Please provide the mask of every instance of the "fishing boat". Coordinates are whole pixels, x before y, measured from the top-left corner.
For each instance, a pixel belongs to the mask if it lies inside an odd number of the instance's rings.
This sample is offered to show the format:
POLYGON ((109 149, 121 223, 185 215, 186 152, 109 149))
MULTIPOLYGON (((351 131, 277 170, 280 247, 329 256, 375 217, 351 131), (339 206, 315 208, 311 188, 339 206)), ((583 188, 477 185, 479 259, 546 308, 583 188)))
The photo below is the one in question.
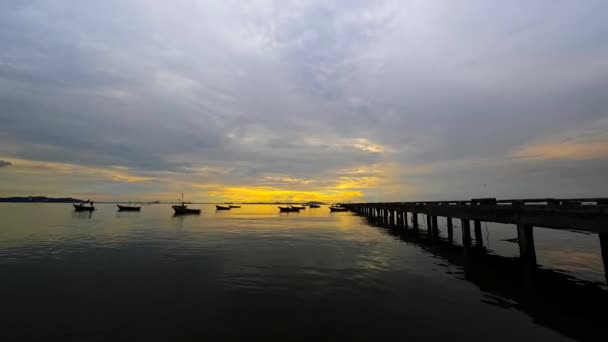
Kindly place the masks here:
POLYGON ((216 209, 219 210, 230 210, 231 208, 231 206, 226 206, 216 205, 216 209))
POLYGON ((303 206, 296 206, 290 205, 291 208, 299 210, 303 210, 307 208, 303 206))
POLYGON ((202 209, 188 208, 188 207, 183 200, 183 192, 180 203, 182 204, 174 205, 171 207, 175 210, 175 215, 192 214, 200 214, 201 210, 202 209))
POLYGON ((279 206, 280 212, 298 212, 301 210, 298 208, 294 208, 290 206, 291 207, 283 207, 279 206))
POLYGON ((94 211, 95 209, 96 208, 91 204, 87 206, 82 203, 79 204, 73 204, 74 208, 74 210, 79 212, 82 211, 94 211))
POLYGON ((320 205, 316 204, 311 204, 310 203, 309 208, 320 208, 320 205))
POLYGON ((141 206, 135 206, 125 205, 121 205, 117 204, 118 210, 119 211, 139 211, 141 210, 141 206))
POLYGON ((344 207, 338 206, 329 206, 330 212, 344 212, 348 211, 348 209, 344 207))
POLYGON ((192 214, 200 214, 201 210, 202 209, 187 208, 187 206, 183 205, 173 205, 173 208, 175 212, 175 215, 192 214))
POLYGON ((239 205, 229 205, 230 208, 241 208, 241 206, 239 205))

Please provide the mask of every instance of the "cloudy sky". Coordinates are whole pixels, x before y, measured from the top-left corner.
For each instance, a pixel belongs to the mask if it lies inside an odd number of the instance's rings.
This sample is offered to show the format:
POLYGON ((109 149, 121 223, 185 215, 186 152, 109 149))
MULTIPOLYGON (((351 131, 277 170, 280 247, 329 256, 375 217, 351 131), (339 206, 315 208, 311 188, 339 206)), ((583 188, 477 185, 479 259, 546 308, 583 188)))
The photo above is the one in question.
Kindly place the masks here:
POLYGON ((480 196, 505 197, 546 196, 608 196, 608 1, 490 1, 322 0, 206 1, 91 0, 9 1, 0 2, 0 196, 19 195, 76 196, 100 199, 174 199, 183 191, 189 199, 202 201, 279 200, 386 200, 463 199, 480 196))

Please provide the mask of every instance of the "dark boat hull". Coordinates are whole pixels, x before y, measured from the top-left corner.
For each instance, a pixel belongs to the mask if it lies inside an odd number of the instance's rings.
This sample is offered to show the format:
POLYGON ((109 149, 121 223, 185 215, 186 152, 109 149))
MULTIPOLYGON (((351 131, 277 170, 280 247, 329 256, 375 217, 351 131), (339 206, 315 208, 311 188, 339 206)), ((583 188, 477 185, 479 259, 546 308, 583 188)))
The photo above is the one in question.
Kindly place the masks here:
POLYGON ((282 212, 299 212, 300 209, 296 208, 286 207, 279 207, 281 213, 282 212))
POLYGON ((117 206, 119 211, 140 211, 141 209, 141 207, 124 206, 118 205, 117 206))
POLYGON ((312 208, 320 208, 320 205, 311 204, 309 207, 312 208))
POLYGON ((173 208, 175 212, 175 215, 195 214, 200 214, 201 210, 202 209, 196 209, 188 208, 184 206, 176 205, 174 205, 173 208))
POLYGON ((345 212, 349 210, 347 208, 335 207, 330 207, 330 212, 345 212))
POLYGON ((231 206, 226 206, 226 207, 224 206, 216 205, 216 210, 230 210, 231 208, 231 206))
POLYGON ((95 207, 91 206, 87 206, 75 204, 73 204, 75 212, 76 211, 94 211, 95 209, 95 207))
POLYGON ((231 205, 228 207, 233 208, 241 208, 241 206, 239 205, 231 205))

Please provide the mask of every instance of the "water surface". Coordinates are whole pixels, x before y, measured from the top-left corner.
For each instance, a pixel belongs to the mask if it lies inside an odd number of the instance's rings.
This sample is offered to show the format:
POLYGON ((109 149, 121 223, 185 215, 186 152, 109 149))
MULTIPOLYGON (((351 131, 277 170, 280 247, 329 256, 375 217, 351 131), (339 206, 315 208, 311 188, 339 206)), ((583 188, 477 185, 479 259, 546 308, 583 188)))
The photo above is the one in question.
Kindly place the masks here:
POLYGON ((141 212, 117 212, 114 205, 97 203, 98 210, 92 213, 74 213, 68 204, 0 204, 0 301, 2 305, 3 335, 12 339, 110 340, 187 340, 195 338, 282 338, 290 340, 326 339, 373 340, 388 336, 418 340, 455 338, 475 341, 529 339, 564 341, 574 339, 596 340, 607 315, 587 312, 608 302, 597 237, 546 230, 536 230, 540 268, 523 267, 516 256, 517 245, 503 240, 514 237, 514 229, 494 225, 484 229, 485 247, 465 257, 459 245, 428 239, 424 230, 414 234, 373 226, 364 218, 351 213, 329 213, 327 207, 282 215, 274 205, 248 205, 229 211, 215 211, 212 205, 197 205, 203 209, 202 215, 173 217, 170 205, 144 206, 141 212))

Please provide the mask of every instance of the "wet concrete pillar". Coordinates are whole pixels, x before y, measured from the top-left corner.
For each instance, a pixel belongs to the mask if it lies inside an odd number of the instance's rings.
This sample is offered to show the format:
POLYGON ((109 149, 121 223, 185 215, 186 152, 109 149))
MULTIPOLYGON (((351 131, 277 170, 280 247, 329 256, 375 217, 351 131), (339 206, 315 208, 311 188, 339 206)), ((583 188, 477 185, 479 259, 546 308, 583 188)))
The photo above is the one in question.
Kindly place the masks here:
POLYGON ((438 219, 437 216, 433 216, 431 217, 432 231, 434 235, 439 235, 438 219))
POLYGON ((603 263, 604 267, 606 282, 608 285, 608 233, 599 233, 600 244, 603 263))
POLYGON ((426 215, 426 221, 427 231, 430 232, 432 231, 432 224, 431 215, 427 214, 426 215))
POLYGON ((518 224, 517 228, 518 236, 518 242, 520 250, 520 257, 525 261, 532 264, 536 264, 536 256, 534 244, 533 233, 533 226, 526 224, 518 224))
POLYGON ((453 222, 451 217, 446 217, 447 221, 448 239, 449 241, 453 241, 453 222))
POLYGON ((474 225, 475 243, 476 247, 481 248, 483 247, 483 240, 481 226, 481 221, 479 220, 474 220, 474 225))
POLYGON ((462 243, 465 248, 465 250, 470 248, 471 244, 471 242, 470 221, 467 219, 461 219, 462 235, 462 243))
POLYGON ((408 229, 409 228, 408 225, 409 227, 408 218, 408 212, 406 211, 404 212, 403 213, 403 219, 404 229, 408 229))
POLYGON ((418 213, 416 212, 414 212, 412 218, 413 229, 416 230, 417 230, 419 226, 418 221, 418 213))

